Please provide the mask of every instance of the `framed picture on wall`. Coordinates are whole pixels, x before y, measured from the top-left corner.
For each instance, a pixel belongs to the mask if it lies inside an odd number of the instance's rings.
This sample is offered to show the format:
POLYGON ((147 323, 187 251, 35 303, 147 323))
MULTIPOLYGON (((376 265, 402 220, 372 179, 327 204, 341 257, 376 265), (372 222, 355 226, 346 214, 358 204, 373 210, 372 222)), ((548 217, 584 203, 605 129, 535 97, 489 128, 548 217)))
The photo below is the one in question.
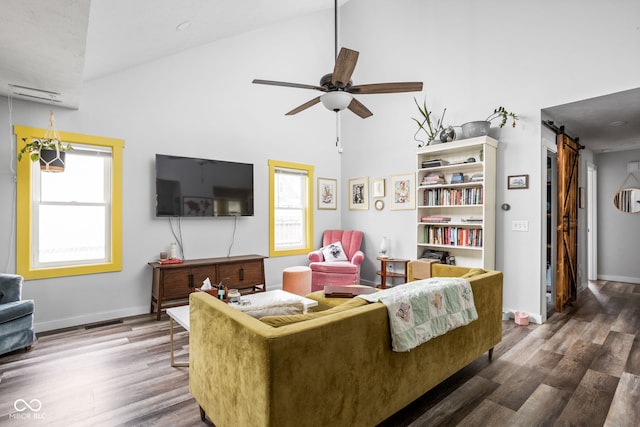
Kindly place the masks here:
POLYGON ((318 209, 326 209, 328 210, 333 209, 333 210, 337 209, 337 180, 328 178, 317 178, 318 209))
POLYGON ((390 208, 393 210, 404 210, 415 209, 415 179, 414 174, 403 174, 401 175, 394 175, 390 177, 390 208))
POLYGON ((348 195, 349 199, 349 210, 369 210, 368 177, 364 177, 362 178, 349 179, 348 195))
POLYGON ((528 189, 529 187, 528 178, 529 180, 529 176, 528 174, 526 175, 516 175, 508 176, 508 189, 528 189))
POLYGON ((384 197, 385 195, 385 179, 381 178, 379 179, 373 179, 372 182, 371 196, 374 197, 384 197))

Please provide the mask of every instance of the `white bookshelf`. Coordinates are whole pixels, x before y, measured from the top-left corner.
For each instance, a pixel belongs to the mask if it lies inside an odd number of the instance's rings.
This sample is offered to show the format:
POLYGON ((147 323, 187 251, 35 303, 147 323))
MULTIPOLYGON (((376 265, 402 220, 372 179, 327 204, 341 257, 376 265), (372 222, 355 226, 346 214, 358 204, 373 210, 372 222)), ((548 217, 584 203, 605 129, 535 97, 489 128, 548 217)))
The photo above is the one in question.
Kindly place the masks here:
POLYGON ((417 213, 417 258, 420 258, 426 249, 449 251, 449 256, 454 256, 456 265, 489 269, 495 269, 495 225, 496 159, 498 141, 486 136, 421 147, 417 151, 416 199, 417 213), (444 179, 445 183, 424 183, 425 177, 434 174, 441 175, 444 179), (447 164, 436 166, 423 167, 423 162, 433 161, 444 160, 447 164), (460 173, 464 174, 464 182, 451 184, 452 176, 460 173), (444 218, 449 220, 440 221, 436 218, 444 218), (470 181, 475 174, 476 180, 470 181), (482 179, 477 179, 481 173, 482 179))

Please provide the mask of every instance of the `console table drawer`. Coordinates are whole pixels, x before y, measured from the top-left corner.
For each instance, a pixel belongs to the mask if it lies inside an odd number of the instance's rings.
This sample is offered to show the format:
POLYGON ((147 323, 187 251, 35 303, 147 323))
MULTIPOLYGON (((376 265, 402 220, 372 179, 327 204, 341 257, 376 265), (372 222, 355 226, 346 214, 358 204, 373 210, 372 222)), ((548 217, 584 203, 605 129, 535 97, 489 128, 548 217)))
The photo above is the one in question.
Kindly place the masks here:
POLYGON ((218 264, 218 280, 224 280, 224 284, 230 288, 239 288, 239 289, 252 287, 256 285, 264 284, 264 269, 262 261, 257 261, 253 262, 248 262, 232 264, 218 264))

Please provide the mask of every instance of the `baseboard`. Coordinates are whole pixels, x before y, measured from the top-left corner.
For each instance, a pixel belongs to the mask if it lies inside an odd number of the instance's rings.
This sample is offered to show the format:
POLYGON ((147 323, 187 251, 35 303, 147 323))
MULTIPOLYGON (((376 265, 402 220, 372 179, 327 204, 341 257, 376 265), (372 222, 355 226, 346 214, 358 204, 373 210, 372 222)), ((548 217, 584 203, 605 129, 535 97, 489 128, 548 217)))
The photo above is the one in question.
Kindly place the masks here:
POLYGON ((617 276, 611 275, 602 275, 598 274, 598 280, 611 281, 630 283, 636 284, 640 284, 640 278, 634 277, 617 276))
POLYGON ((149 313, 149 306, 147 305, 143 307, 131 307, 119 310, 109 311, 59 319, 49 321, 39 322, 38 323, 36 315, 36 322, 34 322, 34 328, 36 333, 79 326, 109 320, 132 316, 149 313))

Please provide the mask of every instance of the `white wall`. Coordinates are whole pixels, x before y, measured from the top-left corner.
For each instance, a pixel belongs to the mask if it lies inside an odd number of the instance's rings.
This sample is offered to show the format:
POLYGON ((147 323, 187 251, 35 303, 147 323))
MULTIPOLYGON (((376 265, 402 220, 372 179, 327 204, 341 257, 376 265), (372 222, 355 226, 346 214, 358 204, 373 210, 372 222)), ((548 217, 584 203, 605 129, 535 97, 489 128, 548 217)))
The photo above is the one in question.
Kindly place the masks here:
MULTIPOLYGON (((640 56, 631 53, 640 51, 640 32, 638 26, 640 3, 634 0, 581 2, 577 0, 560 2, 545 0, 536 2, 497 0, 480 2, 465 0, 453 2, 370 0, 351 0, 342 9, 343 22, 342 45, 360 51, 360 58, 354 74, 354 84, 394 81, 424 81, 424 92, 419 94, 373 95, 359 97, 375 114, 366 121, 346 114, 343 129, 344 151, 342 169, 343 179, 363 176, 387 178, 394 174, 410 172, 415 168, 414 118, 418 113, 412 99, 414 95, 421 101, 426 94, 428 105, 438 117, 446 106, 446 124, 459 125, 467 121, 484 119, 494 108, 501 105, 519 114, 521 119, 515 129, 505 127, 499 135, 497 206, 509 202, 511 211, 496 210, 496 268, 504 272, 504 309, 526 311, 538 322, 543 316, 542 234, 543 220, 541 207, 545 168, 541 137, 540 112, 543 108, 637 87, 640 83, 640 56), (529 174, 530 190, 506 190, 506 177, 515 174, 529 174), (528 220, 529 233, 511 232, 511 220, 528 220)), ((391 256, 414 258, 416 238, 415 211, 343 211, 343 226, 365 229, 366 249, 375 250, 382 234, 388 235, 392 242, 391 256)), ((372 254, 365 262, 363 275, 374 281, 377 264, 372 254)))
MULTIPOLYGON (((637 181, 631 177, 628 180, 627 163, 640 161, 640 150, 633 150, 629 151, 597 154, 596 159, 598 170, 598 183, 597 188, 599 201, 597 213, 598 217, 598 279, 640 283, 640 263, 637 262, 640 251, 640 214, 623 213, 615 208, 613 202, 614 194, 620 190, 626 180, 624 187, 640 188, 637 181)), ((636 172, 635 176, 640 180, 640 175, 636 172)))
MULTIPOLYGON (((123 138, 126 142, 124 172, 124 259, 123 272, 27 282, 24 297, 36 299, 36 327, 45 330, 148 311, 151 275, 147 263, 172 240, 167 221, 152 218, 153 156, 156 152, 254 162, 255 166, 256 217, 239 219, 233 254, 268 252, 267 162, 268 158, 315 164, 316 176, 340 179, 339 210, 315 212, 317 243, 323 230, 331 227, 356 228, 365 231, 363 281, 375 282, 376 253, 382 234, 390 238, 392 256, 415 258, 416 228, 414 211, 395 211, 385 210, 349 211, 346 202, 346 181, 357 177, 382 178, 415 171, 414 118, 417 112, 411 96, 426 97, 429 107, 437 114, 447 107, 446 123, 456 124, 484 118, 500 104, 522 116, 517 128, 504 128, 499 136, 497 207, 506 202, 513 207, 507 213, 497 209, 497 269, 504 271, 504 308, 525 311, 538 321, 542 315, 541 245, 543 172, 540 124, 540 109, 640 86, 640 38, 637 21, 640 5, 636 0, 539 2, 505 0, 440 2, 413 0, 350 0, 342 9, 342 45, 361 51, 354 77, 355 84, 394 81, 425 81, 425 91, 419 94, 366 95, 359 97, 375 115, 363 121, 348 112, 342 114, 343 155, 335 151, 335 116, 318 106, 290 118, 282 114, 318 95, 310 91, 251 85, 253 77, 313 84, 333 67, 333 14, 328 11, 189 51, 86 84, 80 111, 55 110, 59 130, 123 138), (530 174, 530 190, 506 191, 507 175, 530 174), (511 220, 529 220, 529 233, 511 233, 511 220)), ((183 221, 183 230, 188 258, 226 255, 233 227, 229 219, 183 221)), ((12 205, 7 203, 0 205, 0 262, 9 272, 15 268, 12 205)), ((8 167, 10 132, 7 119, 0 122, 0 197, 9 201, 13 194, 13 176, 8 167)), ((46 128, 49 107, 14 100, 13 123, 46 128)), ((267 260, 267 287, 277 287, 283 266, 305 264, 304 256, 267 260)), ((0 116, 7 118, 8 109, 5 102, 0 104, 0 116)))
MULTIPOLYGON (((34 299, 36 304, 36 327, 39 331, 147 312, 150 304, 151 270, 147 265, 174 240, 167 219, 154 218, 154 154, 160 153, 254 163, 255 216, 238 218, 236 235, 231 255, 254 254, 268 255, 268 158, 315 165, 315 176, 340 179, 340 156, 335 147, 335 117, 319 106, 294 117, 285 117, 285 112, 318 95, 313 91, 253 85, 253 77, 315 84, 324 70, 330 71, 333 66, 333 44, 323 42, 332 35, 333 13, 326 11, 295 22, 288 22, 238 37, 228 39, 85 84, 84 93, 79 112, 54 108, 58 130, 124 138, 123 267, 121 272, 25 282, 24 297, 34 299)), ((2 98, 0 104, 0 153, 1 163, 0 196, 7 202, 0 205, 0 263, 4 271, 15 272, 15 244, 11 242, 15 221, 11 218, 12 204, 8 203, 14 192, 13 175, 9 169, 10 149, 16 138, 10 135, 7 98, 2 98)), ((232 241, 233 218, 198 218, 181 221, 187 259, 226 256, 232 241)), ((46 128, 50 106, 13 100, 12 123, 46 128)), ((280 287, 282 268, 289 266, 306 264, 306 256, 266 259, 267 288, 280 287)), ((340 227, 340 211, 315 211, 316 247, 320 243, 321 230, 340 227)))

